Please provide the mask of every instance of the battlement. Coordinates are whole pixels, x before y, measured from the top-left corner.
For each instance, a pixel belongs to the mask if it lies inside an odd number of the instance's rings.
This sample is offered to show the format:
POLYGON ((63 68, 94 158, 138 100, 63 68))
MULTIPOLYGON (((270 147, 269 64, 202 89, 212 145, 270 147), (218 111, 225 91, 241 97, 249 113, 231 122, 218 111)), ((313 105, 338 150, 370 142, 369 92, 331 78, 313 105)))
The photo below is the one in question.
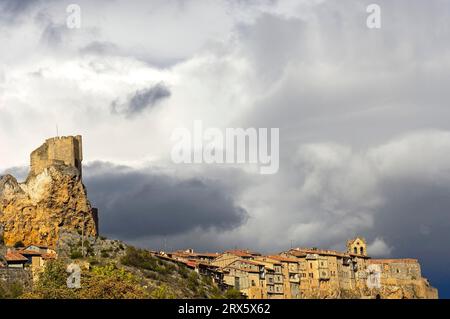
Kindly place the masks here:
POLYGON ((78 136, 72 136, 56 137, 47 139, 45 143, 31 153, 30 160, 31 163, 30 174, 36 176, 51 165, 62 164, 77 168, 81 177, 82 171, 82 162, 83 158, 82 145, 82 138, 79 134, 78 136))

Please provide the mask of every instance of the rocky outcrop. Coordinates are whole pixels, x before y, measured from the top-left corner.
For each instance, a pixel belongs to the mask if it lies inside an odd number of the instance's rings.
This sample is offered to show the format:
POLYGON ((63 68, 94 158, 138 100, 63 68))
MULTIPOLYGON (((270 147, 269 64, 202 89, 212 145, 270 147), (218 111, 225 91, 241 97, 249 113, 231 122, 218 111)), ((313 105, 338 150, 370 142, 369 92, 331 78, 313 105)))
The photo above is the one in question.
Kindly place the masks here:
POLYGON ((432 287, 426 279, 420 278, 421 279, 408 280, 400 281, 396 283, 390 284, 384 284, 380 289, 372 291, 372 295, 378 296, 379 298, 386 299, 438 299, 438 293, 437 289, 432 287))
POLYGON ((430 285, 427 279, 423 278, 418 279, 404 280, 390 280, 381 284, 379 288, 357 287, 350 289, 340 289, 336 287, 323 288, 319 289, 311 289, 304 292, 303 298, 310 299, 438 299, 438 290, 430 285))
POLYGON ((0 229, 3 229, 3 239, 5 244, 10 246, 22 241, 25 245, 32 244, 57 247, 60 231, 75 231, 79 233, 83 232, 87 236, 97 236, 97 230, 95 213, 88 200, 85 187, 82 182, 79 170, 75 167, 67 166, 63 164, 55 164, 46 168, 38 175, 30 174, 25 183, 19 183, 12 175, 7 175, 0 178, 0 229))

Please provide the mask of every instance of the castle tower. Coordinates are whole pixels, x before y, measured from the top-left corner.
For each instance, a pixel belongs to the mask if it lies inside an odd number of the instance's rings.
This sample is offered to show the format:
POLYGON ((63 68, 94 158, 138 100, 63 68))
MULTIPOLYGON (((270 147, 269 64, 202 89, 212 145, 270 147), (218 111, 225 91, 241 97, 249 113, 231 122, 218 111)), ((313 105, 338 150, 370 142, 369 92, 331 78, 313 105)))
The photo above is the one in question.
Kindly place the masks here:
POLYGON ((83 158, 82 145, 82 138, 79 134, 78 136, 55 137, 46 140, 46 142, 37 149, 31 153, 30 159, 31 161, 31 167, 30 174, 36 176, 48 167, 57 164, 62 164, 77 168, 81 177, 82 171, 82 162, 83 158))
POLYGON ((353 239, 347 241, 347 252, 350 254, 358 255, 367 256, 367 245, 365 239, 362 237, 358 237, 358 236, 353 239))

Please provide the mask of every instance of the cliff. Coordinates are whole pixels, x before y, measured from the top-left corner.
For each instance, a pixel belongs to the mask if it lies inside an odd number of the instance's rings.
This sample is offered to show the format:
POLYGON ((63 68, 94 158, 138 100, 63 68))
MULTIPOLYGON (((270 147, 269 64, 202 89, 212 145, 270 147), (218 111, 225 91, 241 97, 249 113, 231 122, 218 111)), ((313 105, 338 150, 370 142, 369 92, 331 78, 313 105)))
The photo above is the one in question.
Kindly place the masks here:
POLYGON ((20 183, 11 175, 0 177, 0 232, 6 245, 11 246, 20 241, 26 245, 31 244, 56 247, 59 239, 59 234, 63 231, 76 231, 80 233, 84 231, 85 236, 97 236, 96 210, 92 208, 88 200, 86 190, 82 182, 80 170, 76 167, 65 164, 57 159, 50 161, 48 165, 40 168, 38 173, 32 169, 25 183, 20 183))

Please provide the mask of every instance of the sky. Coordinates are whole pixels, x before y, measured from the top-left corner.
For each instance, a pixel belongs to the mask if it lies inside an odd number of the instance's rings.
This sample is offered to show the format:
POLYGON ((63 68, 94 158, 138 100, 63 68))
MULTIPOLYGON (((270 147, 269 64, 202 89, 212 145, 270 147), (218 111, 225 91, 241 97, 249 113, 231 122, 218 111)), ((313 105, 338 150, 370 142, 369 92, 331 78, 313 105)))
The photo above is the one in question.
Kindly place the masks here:
POLYGON ((438 288, 441 297, 450 297, 450 123, 450 40, 450 2, 446 0, 346 1, 318 0, 224 0, 78 1, 0 0, 0 173, 12 173, 20 179, 26 178, 30 152, 51 136, 82 134, 84 150, 84 179, 92 204, 100 209, 100 230, 104 235, 147 248, 168 250, 190 248, 200 251, 213 251, 239 247, 265 252, 278 252, 294 247, 317 247, 344 250, 346 240, 358 235, 366 237, 370 256, 419 258, 424 275, 438 288), (263 176, 246 165, 208 164, 176 164, 171 160, 172 134, 179 127, 191 128, 198 119, 208 128, 279 128, 279 172, 263 176), (381 29, 368 29, 366 8, 373 2, 381 7, 381 29), (81 27, 72 29, 67 27, 67 6, 75 2, 81 10, 81 27))

